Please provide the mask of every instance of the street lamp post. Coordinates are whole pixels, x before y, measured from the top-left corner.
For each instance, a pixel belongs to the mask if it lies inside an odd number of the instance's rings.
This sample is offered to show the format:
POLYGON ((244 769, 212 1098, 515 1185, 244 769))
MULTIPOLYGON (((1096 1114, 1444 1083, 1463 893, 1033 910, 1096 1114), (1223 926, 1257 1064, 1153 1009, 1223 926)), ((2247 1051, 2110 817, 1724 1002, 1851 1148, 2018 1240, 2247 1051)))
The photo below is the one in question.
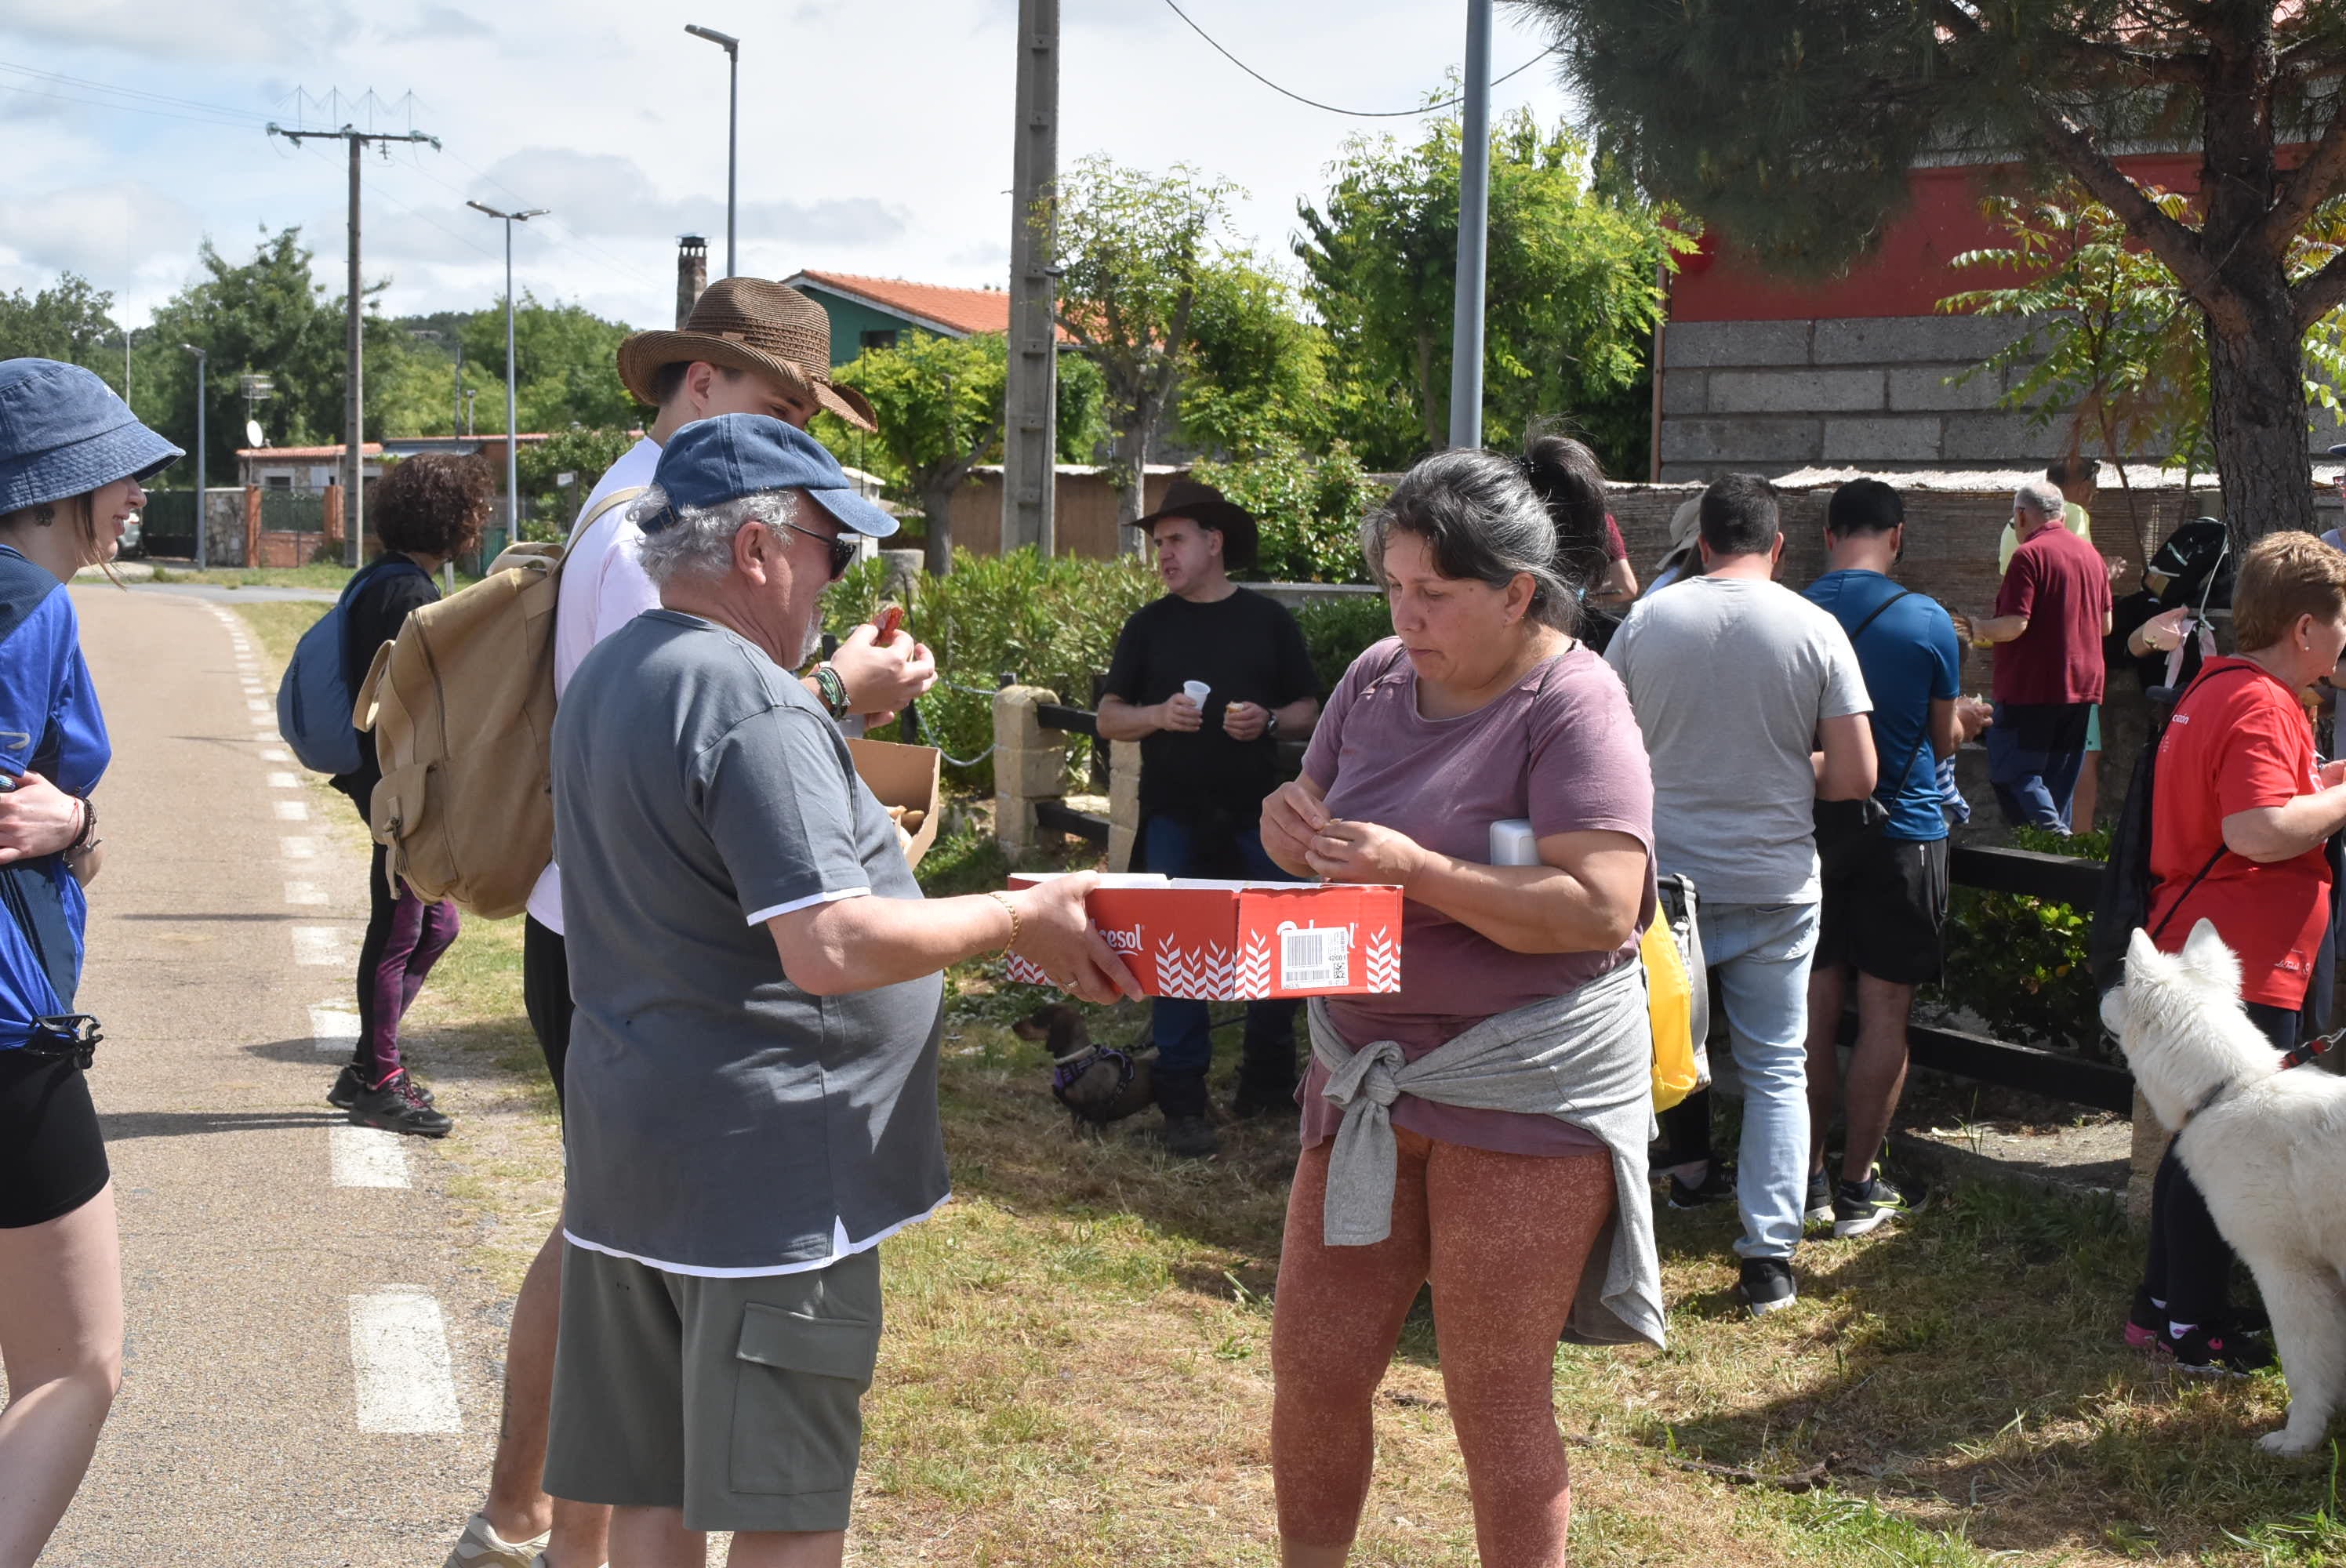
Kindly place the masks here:
POLYGON ((1468 0, 1464 96, 1449 443, 1454 447, 1478 447, 1482 441, 1489 165, 1489 116, 1491 0, 1468 0))
POLYGON ((199 571, 208 568, 208 533, 206 511, 206 461, 207 415, 206 375, 208 364, 208 351, 193 345, 182 344, 182 349, 195 358, 198 370, 196 409, 195 516, 196 564, 199 571))
POLYGON ((699 25, 686 25, 687 33, 721 46, 729 56, 729 146, 726 276, 737 276, 736 209, 738 158, 738 76, 740 39, 699 25))
POLYGON ((513 223, 546 214, 550 209, 527 209, 507 213, 472 199, 466 205, 505 222, 506 277, 505 291, 507 429, 506 496, 507 525, 506 543, 508 546, 518 539, 517 436, 515 397, 515 302, 512 263, 513 223))

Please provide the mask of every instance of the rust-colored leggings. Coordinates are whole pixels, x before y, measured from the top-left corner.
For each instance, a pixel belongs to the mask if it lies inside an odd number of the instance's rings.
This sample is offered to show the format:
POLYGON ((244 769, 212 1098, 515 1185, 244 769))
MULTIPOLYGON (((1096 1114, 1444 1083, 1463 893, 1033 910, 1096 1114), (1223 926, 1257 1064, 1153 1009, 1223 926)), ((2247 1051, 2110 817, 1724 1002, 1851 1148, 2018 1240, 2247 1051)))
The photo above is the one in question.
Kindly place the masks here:
POLYGON ((1353 1540, 1369 1486, 1373 1455, 1372 1405, 1421 1283, 1433 1282, 1440 1368, 1468 1477, 1482 1563, 1520 1568, 1565 1564, 1570 1505, 1567 1463, 1553 1411, 1553 1358, 1590 1248, 1615 1207, 1611 1156, 1601 1151, 1545 1158, 1454 1145, 1396 1128, 1399 1148, 1392 1235, 1375 1247, 1327 1247, 1321 1239, 1331 1144, 1302 1151, 1290 1195, 1274 1308, 1272 1461, 1281 1539, 1299 1545, 1341 1546, 1353 1540))

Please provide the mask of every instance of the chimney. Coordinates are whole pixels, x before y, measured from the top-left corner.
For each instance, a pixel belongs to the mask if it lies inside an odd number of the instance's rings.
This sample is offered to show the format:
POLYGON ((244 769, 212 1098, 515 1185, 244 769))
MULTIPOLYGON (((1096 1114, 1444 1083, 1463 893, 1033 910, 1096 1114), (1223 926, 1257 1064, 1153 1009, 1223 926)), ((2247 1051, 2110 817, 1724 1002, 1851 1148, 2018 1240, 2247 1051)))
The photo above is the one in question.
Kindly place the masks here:
POLYGON ((676 330, 683 330, 699 298, 707 286, 707 240, 699 235, 681 236, 678 241, 676 330))

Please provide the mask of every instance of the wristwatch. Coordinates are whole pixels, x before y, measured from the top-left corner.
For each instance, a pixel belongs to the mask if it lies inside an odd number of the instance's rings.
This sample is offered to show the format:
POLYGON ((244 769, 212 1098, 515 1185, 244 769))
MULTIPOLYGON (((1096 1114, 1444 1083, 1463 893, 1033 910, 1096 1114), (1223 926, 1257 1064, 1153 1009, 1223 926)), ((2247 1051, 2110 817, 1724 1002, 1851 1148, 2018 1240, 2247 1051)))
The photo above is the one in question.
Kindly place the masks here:
POLYGON ((1279 724, 1279 717, 1276 709, 1267 709, 1264 734, 1265 738, 1276 740, 1278 737, 1279 724))

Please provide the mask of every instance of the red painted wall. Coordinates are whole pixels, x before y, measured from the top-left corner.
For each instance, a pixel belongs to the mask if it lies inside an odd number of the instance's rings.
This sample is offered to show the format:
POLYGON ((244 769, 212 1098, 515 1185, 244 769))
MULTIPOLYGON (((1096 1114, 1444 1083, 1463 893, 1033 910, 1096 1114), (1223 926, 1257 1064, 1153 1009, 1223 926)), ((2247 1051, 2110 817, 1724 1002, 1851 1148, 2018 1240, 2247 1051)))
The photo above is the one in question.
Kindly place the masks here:
MULTIPOLYGON (((2011 275, 1981 271, 1959 274, 1949 266, 1952 258, 1967 250, 2005 243, 2005 237, 1980 210, 1999 170, 1992 168, 1916 168, 1910 176, 1912 204, 1875 253, 1841 279, 1794 283, 1771 278, 1707 235, 1701 252, 1682 259, 1680 274, 1672 281, 1669 319, 1683 321, 1877 318, 1935 314, 1938 300, 1964 290, 2006 286, 2011 275)), ((2196 191, 2201 159, 2195 154, 2146 155, 2119 160, 2127 173, 2139 182, 2174 191, 2196 191)))

